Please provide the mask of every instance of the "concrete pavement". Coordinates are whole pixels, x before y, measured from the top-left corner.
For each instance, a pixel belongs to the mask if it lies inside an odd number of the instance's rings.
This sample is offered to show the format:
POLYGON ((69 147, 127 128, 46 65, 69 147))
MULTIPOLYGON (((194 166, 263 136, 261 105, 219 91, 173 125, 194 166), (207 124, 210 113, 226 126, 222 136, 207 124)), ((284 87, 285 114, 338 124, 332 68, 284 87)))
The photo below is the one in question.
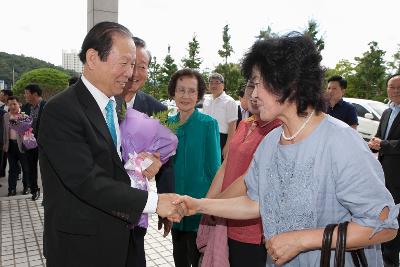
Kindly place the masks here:
MULTIPOLYGON (((5 267, 22 267, 45 266, 46 261, 43 255, 43 216, 42 197, 35 202, 30 199, 31 195, 21 195, 22 189, 22 182, 18 180, 17 196, 11 197, 7 197, 7 178, 0 178, 0 184, 4 185, 0 189, 0 266, 5 267)), ((150 224, 145 239, 145 245, 147 264, 148 267, 157 266, 174 266, 172 251, 172 246, 171 235, 163 239, 162 232, 157 230, 157 215, 152 215, 149 219, 150 224)), ((151 189, 155 192, 155 183, 151 182, 151 189)), ((40 180, 39 184, 41 188, 40 180)))

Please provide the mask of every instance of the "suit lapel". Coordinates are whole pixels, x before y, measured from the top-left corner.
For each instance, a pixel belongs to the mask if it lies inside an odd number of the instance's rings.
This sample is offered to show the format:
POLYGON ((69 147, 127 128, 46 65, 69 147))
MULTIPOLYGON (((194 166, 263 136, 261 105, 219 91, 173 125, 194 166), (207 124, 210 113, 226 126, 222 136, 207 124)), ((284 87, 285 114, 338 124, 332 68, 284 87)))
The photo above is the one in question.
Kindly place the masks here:
MULTIPOLYGON (((113 158, 117 165, 126 172, 119 157, 118 153, 116 149, 110 133, 106 124, 105 120, 99 107, 97 103, 93 97, 88 90, 80 80, 76 87, 76 91, 80 102, 85 111, 87 117, 92 124, 103 137, 107 142, 113 152, 114 156, 113 158)), ((115 126, 118 127, 118 125, 115 126)))
POLYGON ((382 141, 385 137, 386 130, 388 125, 389 117, 390 119, 391 110, 390 108, 386 110, 383 115, 381 119, 382 123, 381 134, 380 132, 381 136, 382 141))
POLYGON ((146 113, 147 113, 146 104, 146 100, 145 102, 144 95, 140 92, 142 91, 138 91, 136 94, 133 106, 134 109, 141 112, 146 113))

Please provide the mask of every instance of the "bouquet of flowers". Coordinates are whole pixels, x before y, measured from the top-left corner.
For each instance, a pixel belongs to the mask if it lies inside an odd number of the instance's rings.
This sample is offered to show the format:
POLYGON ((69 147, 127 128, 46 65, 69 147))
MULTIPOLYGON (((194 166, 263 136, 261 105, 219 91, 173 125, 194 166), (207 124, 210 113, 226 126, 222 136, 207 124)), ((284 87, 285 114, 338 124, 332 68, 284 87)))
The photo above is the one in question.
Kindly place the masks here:
POLYGON ((31 128, 32 122, 32 118, 24 113, 19 113, 15 118, 11 119, 10 120, 10 128, 16 131, 22 138, 22 142, 24 146, 27 150, 32 149, 37 147, 37 142, 32 131, 33 131, 32 126, 31 128))
MULTIPOLYGON (((175 134, 167 127, 161 124, 159 120, 149 117, 145 114, 129 108, 125 113, 125 117, 120 126, 121 134, 122 157, 125 163, 125 168, 131 179, 131 183, 133 187, 144 190, 148 190, 149 188, 147 178, 143 176, 142 171, 152 164, 136 155, 141 152, 148 152, 152 153, 156 152, 160 152, 160 159, 163 164, 172 156, 175 154, 178 140, 175 134)), ((147 214, 142 214, 141 218, 138 225, 147 228, 148 224, 147 214)))
POLYGON ((10 128, 14 130, 20 135, 22 135, 31 128, 32 122, 32 118, 24 113, 22 112, 23 113, 19 113, 15 118, 11 119, 10 120, 10 128))

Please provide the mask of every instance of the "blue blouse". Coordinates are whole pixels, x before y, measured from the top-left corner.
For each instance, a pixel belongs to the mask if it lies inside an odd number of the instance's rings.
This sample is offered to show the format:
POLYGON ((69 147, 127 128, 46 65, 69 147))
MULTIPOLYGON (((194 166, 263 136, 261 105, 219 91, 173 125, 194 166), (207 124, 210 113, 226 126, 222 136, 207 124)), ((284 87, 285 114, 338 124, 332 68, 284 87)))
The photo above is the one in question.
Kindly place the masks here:
MULTIPOLYGON (((326 116, 313 132, 304 140, 296 144, 286 145, 279 144, 282 127, 277 128, 267 135, 256 152, 249 171, 245 178, 248 189, 248 196, 253 200, 259 202, 265 237, 269 239, 273 236, 283 232, 306 229, 323 228, 328 224, 346 221, 352 221, 363 226, 374 228, 374 233, 386 228, 398 228, 397 216, 398 210, 389 191, 385 188, 383 171, 380 164, 373 155, 364 141, 357 132, 346 124, 330 116, 326 116), (390 211, 389 216, 384 222, 380 221, 379 215, 384 207, 388 207, 390 211)), ((291 261, 283 266, 289 267, 320 266, 320 249, 301 253, 291 261)), ((383 266, 380 245, 368 246, 365 250, 369 266, 383 266)), ((353 266, 350 253, 346 253, 346 266, 353 266)), ((275 266, 272 260, 268 257, 267 266, 275 266)), ((330 258, 333 264, 334 256, 330 258)))

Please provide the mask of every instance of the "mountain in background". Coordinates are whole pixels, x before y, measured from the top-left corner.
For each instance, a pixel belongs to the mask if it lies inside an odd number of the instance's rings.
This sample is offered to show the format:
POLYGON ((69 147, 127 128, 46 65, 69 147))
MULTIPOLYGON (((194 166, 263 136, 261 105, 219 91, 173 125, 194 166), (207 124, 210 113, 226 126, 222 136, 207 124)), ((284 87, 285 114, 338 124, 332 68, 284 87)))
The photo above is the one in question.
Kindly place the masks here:
POLYGON ((39 68, 53 68, 64 72, 70 76, 79 76, 79 74, 72 70, 68 70, 45 61, 41 60, 31 57, 27 57, 23 55, 19 55, 9 54, 4 52, 0 52, 0 80, 4 80, 8 90, 10 89, 13 81, 13 67, 14 69, 14 82, 16 82, 23 73, 39 68))

